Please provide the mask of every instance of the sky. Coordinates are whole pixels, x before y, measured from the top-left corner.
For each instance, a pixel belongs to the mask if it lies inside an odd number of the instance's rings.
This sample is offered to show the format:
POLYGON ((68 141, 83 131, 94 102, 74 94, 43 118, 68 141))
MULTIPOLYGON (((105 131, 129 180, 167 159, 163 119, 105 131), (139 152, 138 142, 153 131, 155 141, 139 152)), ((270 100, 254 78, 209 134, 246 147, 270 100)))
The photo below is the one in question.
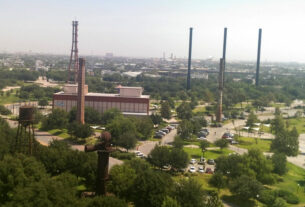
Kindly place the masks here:
POLYGON ((189 27, 193 27, 193 58, 204 59, 211 57, 218 59, 222 56, 223 33, 224 27, 228 27, 227 52, 227 61, 233 61, 238 60, 255 61, 257 53, 258 28, 262 28, 262 38, 261 61, 305 62, 305 0, 149 0, 31 0, 0 0, 0 52, 35 52, 70 55, 72 32, 72 20, 79 20, 79 55, 104 55, 108 52, 112 52, 116 56, 139 57, 162 57, 164 51, 168 58, 172 52, 177 58, 186 58, 188 54, 189 27))

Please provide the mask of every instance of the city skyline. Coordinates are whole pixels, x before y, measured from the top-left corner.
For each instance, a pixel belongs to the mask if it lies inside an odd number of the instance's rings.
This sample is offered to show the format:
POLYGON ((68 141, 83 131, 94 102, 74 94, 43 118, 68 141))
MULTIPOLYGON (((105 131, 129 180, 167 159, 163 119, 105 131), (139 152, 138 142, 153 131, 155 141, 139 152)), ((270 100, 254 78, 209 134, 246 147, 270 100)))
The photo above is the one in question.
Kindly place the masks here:
POLYGON ((115 56, 136 57, 163 57, 163 51, 168 58, 172 53, 178 58, 187 58, 188 48, 188 35, 189 27, 194 27, 193 40, 193 59, 205 59, 211 57, 218 59, 222 56, 223 27, 228 27, 227 61, 237 60, 256 61, 258 29, 263 28, 261 61, 305 62, 305 50, 302 43, 305 31, 302 27, 302 20, 305 16, 304 11, 305 5, 302 1, 296 0, 290 2, 269 0, 270 1, 258 1, 245 3, 240 0, 220 1, 201 1, 197 0, 185 1, 164 1, 158 0, 153 2, 132 0, 128 1, 117 0, 111 2, 91 0, 87 1, 57 1, 46 1, 30 0, 26 2, 15 0, 10 1, 0 0, 0 18, 6 21, 1 21, 0 25, 2 29, 0 33, 0 51, 15 52, 26 52, 31 51, 39 53, 64 54, 68 55, 71 47, 72 20, 77 19, 79 23, 79 47, 80 55, 104 55, 108 52, 113 52, 115 56))

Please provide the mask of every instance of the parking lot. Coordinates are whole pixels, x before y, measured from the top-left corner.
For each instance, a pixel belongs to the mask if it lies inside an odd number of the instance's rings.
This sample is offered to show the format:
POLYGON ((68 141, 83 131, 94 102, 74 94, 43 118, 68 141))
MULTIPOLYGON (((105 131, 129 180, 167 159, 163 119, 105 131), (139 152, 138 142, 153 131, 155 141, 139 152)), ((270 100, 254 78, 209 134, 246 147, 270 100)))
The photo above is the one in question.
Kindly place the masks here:
POLYGON ((199 167, 203 167, 204 169, 204 173, 206 173, 207 169, 210 168, 213 173, 215 169, 215 164, 213 165, 208 164, 206 160, 204 163, 205 164, 201 164, 197 163, 200 161, 198 160, 195 161, 197 162, 193 164, 189 163, 187 168, 186 171, 187 172, 188 172, 193 173, 191 172, 190 172, 190 168, 193 167, 195 168, 195 172, 192 172, 195 173, 201 173, 197 170, 199 170, 199 167))

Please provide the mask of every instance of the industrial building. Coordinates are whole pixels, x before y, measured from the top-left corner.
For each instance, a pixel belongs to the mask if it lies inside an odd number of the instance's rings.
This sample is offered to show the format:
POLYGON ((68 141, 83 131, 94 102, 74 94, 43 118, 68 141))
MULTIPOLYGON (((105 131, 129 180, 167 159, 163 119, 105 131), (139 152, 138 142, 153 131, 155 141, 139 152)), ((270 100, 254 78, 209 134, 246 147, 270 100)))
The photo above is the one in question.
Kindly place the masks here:
MULTIPOLYGON (((86 107, 91 107, 101 113, 101 114, 110 109, 115 108, 119 109, 124 115, 128 115, 141 116, 149 115, 149 95, 142 95, 143 89, 142 87, 129 87, 119 86, 117 87, 118 93, 114 94, 104 93, 88 93, 88 87, 86 84, 84 88, 85 104, 86 107)), ((64 86, 63 91, 53 94, 53 108, 59 108, 69 112, 73 107, 77 107, 78 85, 76 84, 68 84, 64 86)))

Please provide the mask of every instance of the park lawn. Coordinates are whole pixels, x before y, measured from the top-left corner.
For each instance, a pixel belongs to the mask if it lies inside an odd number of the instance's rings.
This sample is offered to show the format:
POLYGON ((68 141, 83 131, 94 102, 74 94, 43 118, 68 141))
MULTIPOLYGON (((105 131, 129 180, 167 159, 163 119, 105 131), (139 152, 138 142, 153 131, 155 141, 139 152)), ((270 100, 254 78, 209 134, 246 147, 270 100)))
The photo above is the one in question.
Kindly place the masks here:
POLYGON ((233 152, 233 151, 230 150, 225 148, 226 149, 220 150, 221 149, 211 150, 207 150, 203 155, 201 149, 199 148, 195 148, 183 147, 184 151, 189 155, 189 157, 193 158, 198 159, 202 156, 204 156, 207 159, 215 159, 222 155, 227 155, 233 152))
POLYGON ((263 152, 268 152, 270 151, 270 147, 272 140, 268 139, 261 139, 257 138, 257 145, 256 142, 256 138, 243 137, 239 137, 238 140, 239 144, 237 146, 241 148, 249 149, 254 148, 258 148, 263 152))
POLYGON ((65 139, 68 138, 70 138, 70 136, 67 132, 67 129, 51 129, 53 130, 48 130, 47 132, 55 136, 58 136, 65 139))
POLYGON ((196 113, 194 114, 198 113, 202 114, 202 113, 206 112, 206 110, 205 106, 198 106, 197 108, 196 106, 194 110, 193 108, 193 113, 196 113))
POLYGON ((20 98, 16 96, 16 91, 19 89, 14 89, 12 93, 11 92, 10 96, 5 96, 7 95, 0 96, 0 103, 1 105, 6 104, 14 103, 20 101, 20 98))
POLYGON ((297 127, 296 128, 299 134, 300 133, 305 133, 305 118, 293 118, 289 119, 285 119, 289 121, 289 129, 293 129, 293 127, 297 127))
POLYGON ((292 206, 304 206, 305 202, 305 189, 304 191, 305 185, 304 179, 305 177, 305 169, 302 168, 295 165, 291 163, 287 162, 287 164, 288 172, 281 178, 283 178, 283 182, 280 182, 272 186, 273 187, 277 189, 282 189, 287 190, 295 194, 299 198, 300 202, 300 204, 296 205, 289 205, 292 206), (299 184, 300 186, 297 185, 299 184))

